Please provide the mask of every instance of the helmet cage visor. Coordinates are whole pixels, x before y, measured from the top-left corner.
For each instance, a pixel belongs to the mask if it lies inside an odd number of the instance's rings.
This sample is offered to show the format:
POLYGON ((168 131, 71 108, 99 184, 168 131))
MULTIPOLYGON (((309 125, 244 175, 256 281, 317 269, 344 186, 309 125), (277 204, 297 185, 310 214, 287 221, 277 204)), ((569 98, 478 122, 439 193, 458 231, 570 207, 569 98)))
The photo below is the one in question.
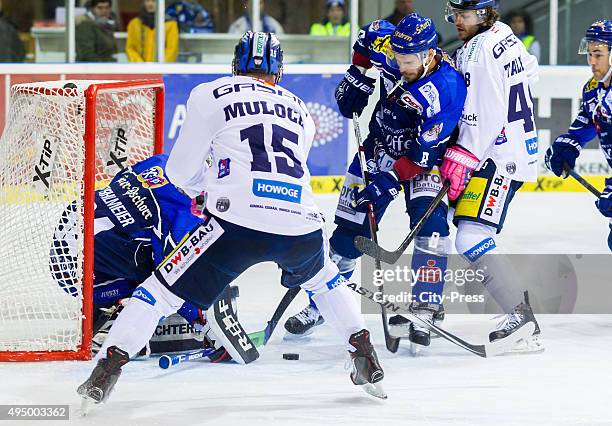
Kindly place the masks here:
POLYGON ((607 41, 594 39, 585 37, 581 41, 578 51, 578 55, 587 55, 587 63, 590 63, 589 59, 591 54, 598 54, 593 51, 599 48, 604 55, 606 51, 607 52, 610 65, 612 66, 612 46, 609 45, 607 41), (591 49, 591 52, 588 50, 591 49))
POLYGON ((396 53, 390 48, 386 57, 386 61, 389 66, 399 71, 409 69, 418 69, 425 64, 429 53, 429 49, 421 52, 410 54, 402 54, 396 53))
POLYGON ((487 12, 486 9, 479 9, 475 10, 471 9, 461 9, 453 7, 450 3, 447 3, 445 11, 445 17, 447 22, 451 23, 455 23, 460 16, 462 24, 470 26, 482 24, 485 21, 487 12))

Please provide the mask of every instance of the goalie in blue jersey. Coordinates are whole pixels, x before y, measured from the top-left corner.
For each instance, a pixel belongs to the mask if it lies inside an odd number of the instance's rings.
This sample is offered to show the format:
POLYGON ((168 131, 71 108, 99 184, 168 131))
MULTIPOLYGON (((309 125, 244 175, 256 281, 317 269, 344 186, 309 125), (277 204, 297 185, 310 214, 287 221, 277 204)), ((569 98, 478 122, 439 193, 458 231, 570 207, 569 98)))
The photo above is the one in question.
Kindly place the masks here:
MULTIPOLYGON (((116 316, 138 285, 151 275, 157 265, 177 246, 188 231, 203 220, 191 214, 191 199, 179 191, 168 179, 165 170, 168 155, 156 155, 127 168, 115 176, 108 186, 95 192, 94 246, 94 306, 92 350, 95 354, 102 344, 116 316)), ((202 347, 206 320, 203 311, 189 302, 185 302, 177 314, 163 320, 150 342, 149 348, 153 353, 189 350, 202 347)), ((77 295, 78 270, 77 259, 76 204, 73 203, 65 210, 55 231, 50 254, 50 269, 54 278, 60 287, 73 296, 77 295)), ((216 361, 229 358, 223 349, 210 358, 216 361)))

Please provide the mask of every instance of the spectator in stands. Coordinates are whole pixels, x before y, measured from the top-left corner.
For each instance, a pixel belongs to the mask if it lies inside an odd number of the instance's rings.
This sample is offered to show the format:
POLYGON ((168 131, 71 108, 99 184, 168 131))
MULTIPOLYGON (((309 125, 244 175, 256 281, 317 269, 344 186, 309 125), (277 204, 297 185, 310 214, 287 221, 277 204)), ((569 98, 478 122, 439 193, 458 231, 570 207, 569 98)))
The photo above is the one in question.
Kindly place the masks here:
POLYGON ((111 0, 91 0, 87 7, 88 9, 85 15, 77 18, 78 22, 75 29, 76 43, 76 62, 116 62, 114 55, 117 51, 114 35, 115 27, 115 22, 112 18, 111 9, 111 0))
POLYGON ((327 0, 326 5, 326 19, 319 23, 312 24, 310 31, 310 35, 319 36, 335 36, 350 37, 350 24, 345 17, 345 4, 344 0, 327 0))
POLYGON ((2 6, 2 0, 0 0, 0 62, 23 62, 25 55, 25 51, 23 43, 19 37, 16 27, 12 22, 3 15, 2 6))
MULTIPOLYGON (((156 59, 156 49, 155 20, 156 0, 144 0, 142 9, 138 17, 133 18, 129 23, 127 27, 126 54, 130 62, 154 62, 156 59)), ((164 26, 165 30, 165 62, 176 62, 178 55, 178 50, 179 36, 178 25, 175 20, 167 19, 164 26)))
POLYGON ((386 20, 390 22, 394 25, 397 26, 397 25, 401 19, 410 14, 415 12, 414 7, 414 0, 395 0, 395 8, 392 14, 384 18, 386 20))
MULTIPOLYGON (((245 14, 232 23, 229 28, 228 33, 237 34, 244 34, 246 31, 253 30, 250 14, 252 6, 252 0, 246 1, 245 14)), ((279 34, 284 34, 284 29, 278 21, 272 17, 264 13, 264 0, 259 0, 260 7, 261 31, 279 34)))
POLYGON ((187 0, 183 0, 174 3, 167 7, 166 11, 166 15, 177 22, 181 33, 211 33, 215 32, 215 28, 214 23, 208 11, 201 5, 192 1, 187 0))
POLYGON ((510 12, 506 17, 505 21, 512 29, 515 35, 522 41, 529 53, 535 56, 540 63, 541 48, 540 43, 535 38, 533 34, 533 22, 531 16, 525 11, 518 9, 510 12))

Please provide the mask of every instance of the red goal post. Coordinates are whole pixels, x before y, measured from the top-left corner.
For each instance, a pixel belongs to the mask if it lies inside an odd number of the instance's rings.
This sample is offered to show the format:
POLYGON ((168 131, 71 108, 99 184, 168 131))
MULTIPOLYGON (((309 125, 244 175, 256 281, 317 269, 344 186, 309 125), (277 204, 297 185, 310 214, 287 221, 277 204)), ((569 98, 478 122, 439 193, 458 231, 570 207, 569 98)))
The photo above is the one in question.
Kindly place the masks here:
POLYGON ((128 81, 108 81, 74 80, 13 85, 7 123, 0 142, 0 265, 0 302, 0 361, 86 360, 92 358, 90 353, 92 334, 94 243, 94 199, 96 187, 102 185, 123 168, 163 151, 164 84, 161 79, 128 81))

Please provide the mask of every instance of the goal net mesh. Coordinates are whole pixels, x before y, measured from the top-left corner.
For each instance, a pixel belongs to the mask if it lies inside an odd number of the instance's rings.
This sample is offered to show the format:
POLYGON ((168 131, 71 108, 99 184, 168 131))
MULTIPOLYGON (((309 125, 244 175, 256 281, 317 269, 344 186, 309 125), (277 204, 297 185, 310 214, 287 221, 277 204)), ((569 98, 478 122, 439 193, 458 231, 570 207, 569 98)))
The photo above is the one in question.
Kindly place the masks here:
POLYGON ((67 81, 14 85, 11 91, 9 115, 0 142, 0 351, 75 351, 82 342, 84 255, 84 211, 95 207, 86 205, 84 197, 86 176, 85 162, 95 163, 95 187, 101 187, 122 168, 154 155, 156 90, 151 87, 116 87, 98 90, 95 97, 86 97, 86 90, 94 81, 76 81, 68 88, 63 88, 67 81), (95 129, 90 129, 85 114, 89 108, 95 108, 95 129), (95 150, 93 157, 86 156, 86 141, 92 134, 95 150))

